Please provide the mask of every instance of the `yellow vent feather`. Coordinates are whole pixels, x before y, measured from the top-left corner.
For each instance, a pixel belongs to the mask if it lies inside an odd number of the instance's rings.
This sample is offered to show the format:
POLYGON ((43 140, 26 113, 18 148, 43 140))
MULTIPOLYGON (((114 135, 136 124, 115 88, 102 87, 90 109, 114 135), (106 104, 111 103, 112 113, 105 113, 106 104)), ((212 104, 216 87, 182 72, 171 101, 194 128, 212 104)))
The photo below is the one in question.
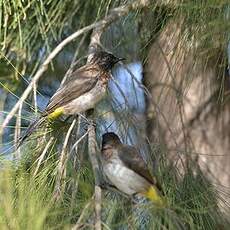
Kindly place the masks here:
POLYGON ((64 112, 64 108, 62 107, 58 107, 60 108, 55 109, 55 111, 48 115, 48 119, 52 119, 52 120, 57 118, 63 114, 64 112))
POLYGON ((161 207, 165 206, 165 202, 161 196, 160 196, 158 191, 157 190, 154 186, 150 186, 148 190, 144 192, 141 193, 145 196, 145 197, 149 199, 155 204, 161 207))

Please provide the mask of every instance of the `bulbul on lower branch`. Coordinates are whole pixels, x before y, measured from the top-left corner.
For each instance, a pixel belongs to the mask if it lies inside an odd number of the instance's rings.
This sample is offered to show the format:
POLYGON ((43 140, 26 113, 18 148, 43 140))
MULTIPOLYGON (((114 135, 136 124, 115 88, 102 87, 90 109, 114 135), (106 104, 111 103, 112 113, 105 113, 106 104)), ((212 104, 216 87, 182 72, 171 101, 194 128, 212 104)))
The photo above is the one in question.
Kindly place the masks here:
POLYGON ((156 179, 151 176, 148 169, 146 164, 140 155, 135 147, 128 145, 123 144, 119 138, 116 134, 112 132, 107 132, 102 137, 102 147, 101 151, 102 157, 102 165, 103 171, 106 176, 113 185, 119 190, 124 193, 128 195, 139 195, 145 197, 149 199, 155 204, 162 207, 165 203, 164 199, 160 193, 161 188, 157 183, 156 179))

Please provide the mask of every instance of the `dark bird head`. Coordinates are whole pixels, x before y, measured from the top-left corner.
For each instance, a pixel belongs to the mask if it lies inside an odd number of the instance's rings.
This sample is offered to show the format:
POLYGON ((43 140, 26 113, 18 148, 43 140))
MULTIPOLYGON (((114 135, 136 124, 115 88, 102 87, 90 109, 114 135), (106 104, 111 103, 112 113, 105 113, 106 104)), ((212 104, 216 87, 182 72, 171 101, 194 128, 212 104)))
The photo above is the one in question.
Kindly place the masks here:
POLYGON ((124 60, 124 58, 119 58, 114 56, 113 54, 105 52, 106 51, 96 51, 98 52, 94 53, 91 61, 93 64, 96 64, 100 66, 104 71, 108 71, 112 69, 114 65, 120 61, 124 60))
POLYGON ((114 133, 112 132, 108 132, 104 134, 103 133, 102 140, 102 146, 107 145, 107 144, 113 146, 115 146, 121 144, 120 138, 114 133))

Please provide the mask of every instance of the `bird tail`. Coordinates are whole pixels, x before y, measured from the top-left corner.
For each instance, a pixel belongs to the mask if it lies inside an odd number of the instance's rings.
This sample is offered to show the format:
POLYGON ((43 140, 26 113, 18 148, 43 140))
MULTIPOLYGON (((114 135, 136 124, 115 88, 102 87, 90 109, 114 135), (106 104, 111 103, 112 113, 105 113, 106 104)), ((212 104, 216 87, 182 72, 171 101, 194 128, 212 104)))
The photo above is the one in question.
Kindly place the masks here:
POLYGON ((46 117, 42 117, 38 119, 31 123, 27 129, 22 136, 18 139, 16 147, 16 149, 20 147, 24 142, 33 132, 35 130, 46 120, 46 117))
POLYGON ((150 200, 155 204, 160 207, 164 207, 166 204, 165 200, 163 198, 160 194, 158 190, 155 186, 151 185, 148 189, 148 190, 143 193, 144 196, 150 200))

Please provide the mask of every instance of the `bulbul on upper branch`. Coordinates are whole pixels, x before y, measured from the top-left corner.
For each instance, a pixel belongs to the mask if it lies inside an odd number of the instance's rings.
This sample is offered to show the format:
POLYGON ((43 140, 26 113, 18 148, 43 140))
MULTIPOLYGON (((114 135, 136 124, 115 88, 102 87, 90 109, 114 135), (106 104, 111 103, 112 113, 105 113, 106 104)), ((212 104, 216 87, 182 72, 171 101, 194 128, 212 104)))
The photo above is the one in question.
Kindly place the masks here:
POLYGON ((111 70, 115 64, 124 58, 116 58, 113 54, 102 51, 96 51, 92 56, 90 62, 73 72, 62 86, 59 87, 56 92, 51 98, 46 108, 39 119, 32 123, 25 132, 18 142, 18 146, 20 146, 26 138, 30 136, 32 132, 46 120, 53 120, 57 118, 62 115, 72 115, 83 112, 89 109, 94 108, 97 103, 105 96, 108 81, 111 77, 111 70))
POLYGON ((124 145, 116 134, 112 132, 108 132, 103 135, 102 140, 102 147, 101 151, 102 157, 102 165, 103 171, 106 176, 113 185, 119 190, 124 193, 128 195, 139 195, 145 197, 149 199, 155 204, 161 207, 165 205, 165 202, 159 191, 161 189, 158 185, 155 178, 152 177, 148 169, 146 164, 140 155, 135 147, 128 145, 124 145))

